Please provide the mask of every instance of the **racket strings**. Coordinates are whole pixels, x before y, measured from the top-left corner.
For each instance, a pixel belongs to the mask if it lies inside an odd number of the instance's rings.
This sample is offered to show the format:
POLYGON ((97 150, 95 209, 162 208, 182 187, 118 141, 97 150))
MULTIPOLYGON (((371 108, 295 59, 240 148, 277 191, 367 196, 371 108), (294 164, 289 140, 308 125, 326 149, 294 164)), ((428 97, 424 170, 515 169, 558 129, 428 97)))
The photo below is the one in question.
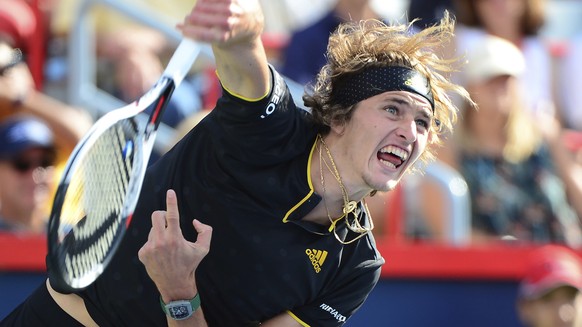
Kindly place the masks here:
POLYGON ((70 181, 63 205, 60 230, 61 247, 65 250, 64 262, 65 270, 71 279, 93 278, 93 274, 100 273, 101 264, 108 253, 119 231, 124 218, 122 214, 134 160, 135 140, 138 131, 134 121, 127 119, 118 122, 105 131, 96 141, 81 160, 70 181))

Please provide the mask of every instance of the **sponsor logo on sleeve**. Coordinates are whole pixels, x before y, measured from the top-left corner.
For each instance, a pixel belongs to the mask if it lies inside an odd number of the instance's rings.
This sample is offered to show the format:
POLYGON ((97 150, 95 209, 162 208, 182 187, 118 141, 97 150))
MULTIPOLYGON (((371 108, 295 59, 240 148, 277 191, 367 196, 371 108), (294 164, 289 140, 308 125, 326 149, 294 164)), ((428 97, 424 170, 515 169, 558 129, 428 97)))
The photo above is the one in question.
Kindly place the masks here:
POLYGON ((324 303, 323 302, 320 306, 321 309, 327 312, 333 316, 338 322, 346 322, 347 318, 343 315, 341 314, 335 309, 328 305, 324 303))
POLYGON ((260 118, 263 119, 267 117, 273 113, 281 100, 284 91, 283 84, 279 75, 275 80, 273 93, 269 102, 260 118))

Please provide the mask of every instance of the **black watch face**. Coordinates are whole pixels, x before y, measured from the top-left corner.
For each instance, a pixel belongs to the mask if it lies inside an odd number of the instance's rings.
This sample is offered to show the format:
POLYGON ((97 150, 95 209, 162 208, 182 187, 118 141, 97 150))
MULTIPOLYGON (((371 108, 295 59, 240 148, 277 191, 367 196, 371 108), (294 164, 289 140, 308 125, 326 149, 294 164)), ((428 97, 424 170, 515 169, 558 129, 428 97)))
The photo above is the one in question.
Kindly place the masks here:
POLYGON ((174 319, 179 320, 188 318, 191 314, 190 306, 185 304, 183 305, 178 305, 168 308, 168 312, 170 316, 174 319))

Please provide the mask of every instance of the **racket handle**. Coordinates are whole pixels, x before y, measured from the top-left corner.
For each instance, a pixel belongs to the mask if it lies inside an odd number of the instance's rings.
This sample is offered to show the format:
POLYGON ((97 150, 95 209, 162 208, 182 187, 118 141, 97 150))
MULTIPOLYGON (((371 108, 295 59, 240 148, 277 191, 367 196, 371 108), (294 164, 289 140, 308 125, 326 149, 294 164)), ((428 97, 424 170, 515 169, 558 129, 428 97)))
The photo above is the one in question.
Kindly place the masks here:
POLYGON ((183 38, 171 58, 163 74, 163 76, 169 77, 174 81, 175 87, 178 87, 191 68, 192 65, 200 53, 201 49, 201 45, 192 40, 187 38, 183 38))

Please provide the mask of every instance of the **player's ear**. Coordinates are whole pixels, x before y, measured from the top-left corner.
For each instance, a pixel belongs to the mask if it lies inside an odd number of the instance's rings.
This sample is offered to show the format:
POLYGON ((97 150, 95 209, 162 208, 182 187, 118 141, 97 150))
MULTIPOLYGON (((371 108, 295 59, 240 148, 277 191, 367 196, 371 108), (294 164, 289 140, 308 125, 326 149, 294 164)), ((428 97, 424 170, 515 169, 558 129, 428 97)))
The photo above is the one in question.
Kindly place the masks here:
POLYGON ((346 126, 346 122, 344 121, 340 121, 336 119, 332 121, 330 128, 332 132, 340 136, 344 134, 346 126))

